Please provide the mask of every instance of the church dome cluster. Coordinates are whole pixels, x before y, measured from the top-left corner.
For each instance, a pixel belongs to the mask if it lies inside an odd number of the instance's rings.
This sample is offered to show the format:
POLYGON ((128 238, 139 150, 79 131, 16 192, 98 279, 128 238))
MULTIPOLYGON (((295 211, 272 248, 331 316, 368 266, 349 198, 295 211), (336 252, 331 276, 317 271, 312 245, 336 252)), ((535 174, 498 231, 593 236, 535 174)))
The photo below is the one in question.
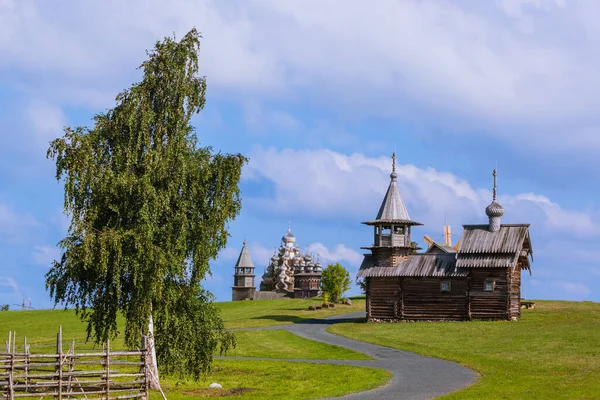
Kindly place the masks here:
MULTIPOLYGON (((322 267, 320 263, 315 261, 313 256, 309 254, 304 254, 296 243, 296 238, 288 225, 288 229, 281 239, 281 245, 274 252, 263 274, 259 292, 253 292, 253 296, 248 296, 249 292, 254 290, 254 280, 242 280, 240 271, 247 272, 236 267, 235 284, 233 288, 233 299, 243 299, 248 297, 257 299, 281 297, 309 298, 321 295, 320 284, 322 272, 322 267), (243 287, 239 282, 248 283, 248 287, 243 287)), ((242 252, 245 258, 249 259, 249 254, 244 241, 242 252)))

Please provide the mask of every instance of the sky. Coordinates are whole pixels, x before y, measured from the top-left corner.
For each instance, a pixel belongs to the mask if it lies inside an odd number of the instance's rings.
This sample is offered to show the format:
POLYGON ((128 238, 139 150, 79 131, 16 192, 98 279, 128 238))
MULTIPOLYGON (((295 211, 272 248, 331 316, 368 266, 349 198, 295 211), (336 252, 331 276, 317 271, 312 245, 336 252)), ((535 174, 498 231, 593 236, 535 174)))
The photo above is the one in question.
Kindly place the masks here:
MULTIPOLYGON (((175 34, 178 39, 195 26, 201 33, 200 72, 208 82, 206 107, 193 121, 200 143, 228 153, 242 153, 251 159, 244 169, 241 183, 242 213, 229 224, 229 244, 211 264, 212 275, 203 284, 221 301, 230 301, 234 264, 245 238, 256 266, 257 286, 267 262, 290 225, 300 247, 317 256, 322 263, 341 262, 354 277, 362 261, 363 247, 373 243, 372 229, 359 223, 375 217, 388 185, 392 152, 397 154, 398 185, 411 218, 425 225, 413 229, 413 238, 424 247, 423 234, 442 241, 444 223, 452 226, 453 243, 461 237, 463 224, 486 223, 485 208, 492 198, 492 169, 498 168, 498 199, 505 209, 502 223, 529 223, 534 255, 531 276, 525 274, 521 291, 525 298, 600 301, 600 184, 600 133, 600 24, 600 3, 594 0, 399 1, 309 0, 228 0, 36 1, 0 0, 0 303, 16 308, 25 300, 37 309, 53 307, 43 277, 60 253, 56 245, 65 235, 70 222, 63 212, 64 187, 55 177, 55 164, 45 156, 50 141, 62 135, 63 127, 92 126, 92 116, 115 106, 115 96, 141 78, 138 68, 156 41, 175 34)), ((347 294, 360 294, 357 285, 347 294)))

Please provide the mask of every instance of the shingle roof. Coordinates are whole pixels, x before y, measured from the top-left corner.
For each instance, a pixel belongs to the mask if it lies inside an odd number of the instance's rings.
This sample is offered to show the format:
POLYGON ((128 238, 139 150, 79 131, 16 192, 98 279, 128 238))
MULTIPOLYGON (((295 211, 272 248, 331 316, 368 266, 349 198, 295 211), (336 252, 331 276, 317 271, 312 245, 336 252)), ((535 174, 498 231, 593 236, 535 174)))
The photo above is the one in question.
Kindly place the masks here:
POLYGON ((254 265, 252 260, 248 249, 246 245, 246 241, 244 241, 243 246, 237 261, 235 267, 246 268, 254 268, 254 265))
POLYGON ((496 253, 489 255, 467 255, 463 254, 458 256, 456 264, 458 268, 505 268, 512 267, 517 260, 516 257, 517 253, 502 254, 496 253))
POLYGON ((425 253, 430 253, 434 248, 438 248, 439 249, 445 253, 456 253, 456 251, 453 247, 442 243, 434 242, 426 251, 425 253))
POLYGON ((529 224, 502 224, 497 232, 490 232, 487 224, 483 225, 464 225, 464 230, 460 245, 458 250, 458 254, 504 253, 514 253, 521 250, 525 237, 529 235, 528 230, 529 224))
POLYGON ((456 267, 456 261, 455 254, 418 254, 409 256, 394 267, 388 266, 374 266, 374 261, 370 255, 366 255, 357 275, 359 277, 462 277, 467 276, 467 270, 456 267))
POLYGON ((529 224, 502 224, 497 232, 491 232, 488 225, 464 225, 464 230, 460 245, 457 254, 457 262, 456 264, 458 268, 502 268, 514 266, 523 248, 525 239, 529 237, 529 224))

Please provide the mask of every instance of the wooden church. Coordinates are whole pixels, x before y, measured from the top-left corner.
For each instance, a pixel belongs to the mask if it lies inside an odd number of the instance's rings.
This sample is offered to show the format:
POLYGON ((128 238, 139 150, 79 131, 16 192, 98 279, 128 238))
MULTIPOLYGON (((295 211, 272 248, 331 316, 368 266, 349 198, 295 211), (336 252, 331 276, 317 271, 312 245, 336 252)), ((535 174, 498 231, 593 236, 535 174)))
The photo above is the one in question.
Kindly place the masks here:
POLYGON ((415 248, 411 246, 411 227, 423 225, 411 220, 397 187, 397 178, 394 153, 392 166, 391 181, 376 218, 364 223, 374 228, 373 246, 362 248, 370 250, 372 254, 366 254, 357 276, 365 279, 367 317, 369 321, 420 320, 469 320, 473 319, 512 320, 520 318, 521 270, 530 270, 529 256, 533 257, 528 224, 501 224, 500 220, 505 211, 496 199, 496 171, 494 170, 493 202, 485 209, 490 223, 482 225, 463 225, 464 232, 456 247, 452 247, 448 241, 443 245, 430 241, 430 248, 424 253, 415 253, 415 248))

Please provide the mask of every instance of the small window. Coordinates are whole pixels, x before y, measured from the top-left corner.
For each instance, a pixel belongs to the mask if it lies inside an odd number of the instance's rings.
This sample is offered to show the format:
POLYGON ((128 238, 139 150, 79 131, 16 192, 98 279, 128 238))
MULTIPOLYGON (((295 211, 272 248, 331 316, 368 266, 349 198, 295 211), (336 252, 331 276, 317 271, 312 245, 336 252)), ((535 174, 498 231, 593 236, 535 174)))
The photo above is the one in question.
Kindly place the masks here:
POLYGON ((450 292, 451 290, 451 283, 448 281, 442 281, 440 285, 440 288, 441 292, 450 292))
POLYGON ((493 280, 486 280, 484 284, 484 291, 490 291, 488 292, 494 291, 495 287, 495 281, 493 280))

